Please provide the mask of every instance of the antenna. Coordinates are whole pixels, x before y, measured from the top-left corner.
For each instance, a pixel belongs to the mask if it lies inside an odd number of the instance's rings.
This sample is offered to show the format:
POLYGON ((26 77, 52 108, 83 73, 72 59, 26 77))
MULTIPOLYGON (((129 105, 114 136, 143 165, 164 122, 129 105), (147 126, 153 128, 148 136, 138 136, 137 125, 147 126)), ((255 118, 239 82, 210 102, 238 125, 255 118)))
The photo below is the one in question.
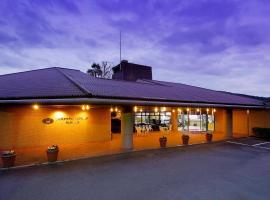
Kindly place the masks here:
POLYGON ((122 34, 121 33, 121 29, 120 31, 120 71, 121 69, 121 61, 122 57, 121 59, 122 54, 121 56, 122 52, 122 43, 121 38, 122 40, 121 36, 122 34))

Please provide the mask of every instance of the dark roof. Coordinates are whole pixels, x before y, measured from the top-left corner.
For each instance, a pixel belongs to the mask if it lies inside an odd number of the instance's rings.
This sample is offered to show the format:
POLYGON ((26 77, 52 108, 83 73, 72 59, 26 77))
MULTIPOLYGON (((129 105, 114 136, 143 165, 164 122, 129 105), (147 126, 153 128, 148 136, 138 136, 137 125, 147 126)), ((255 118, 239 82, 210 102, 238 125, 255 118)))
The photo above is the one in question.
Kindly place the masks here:
POLYGON ((151 80, 139 80, 136 82, 96 78, 89 76, 89 75, 78 70, 53 67, 55 68, 49 68, 11 74, 0 76, 0 99, 51 98, 78 97, 93 97, 110 98, 133 99, 155 100, 184 102, 203 103, 225 104, 238 105, 263 106, 263 101, 258 99, 240 95, 211 90, 183 84, 151 80))

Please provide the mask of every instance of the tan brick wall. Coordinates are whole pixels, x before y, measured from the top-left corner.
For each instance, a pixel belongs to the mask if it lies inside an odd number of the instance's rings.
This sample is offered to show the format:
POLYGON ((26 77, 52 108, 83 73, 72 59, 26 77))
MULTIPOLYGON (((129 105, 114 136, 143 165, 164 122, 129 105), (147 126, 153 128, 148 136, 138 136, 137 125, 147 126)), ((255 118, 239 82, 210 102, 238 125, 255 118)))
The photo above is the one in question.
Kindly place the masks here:
POLYGON ((70 106, 51 106, 41 107, 37 110, 33 110, 31 106, 18 106, 16 107, 0 108, 0 148, 7 148, 30 147, 55 144, 71 144, 95 141, 106 141, 111 140, 111 124, 109 107, 100 107, 92 108, 88 111, 82 111, 80 107, 70 106), (45 124, 41 121, 47 117, 54 119, 54 123, 50 124, 45 124), (66 118, 73 118, 71 120, 66 118))
POLYGON ((234 134, 244 135, 248 136, 248 131, 251 136, 252 134, 252 128, 255 127, 270 128, 270 111, 268 110, 264 110, 256 109, 250 110, 249 115, 247 115, 247 110, 245 109, 239 110, 241 109, 235 109, 233 112, 233 130, 234 134))

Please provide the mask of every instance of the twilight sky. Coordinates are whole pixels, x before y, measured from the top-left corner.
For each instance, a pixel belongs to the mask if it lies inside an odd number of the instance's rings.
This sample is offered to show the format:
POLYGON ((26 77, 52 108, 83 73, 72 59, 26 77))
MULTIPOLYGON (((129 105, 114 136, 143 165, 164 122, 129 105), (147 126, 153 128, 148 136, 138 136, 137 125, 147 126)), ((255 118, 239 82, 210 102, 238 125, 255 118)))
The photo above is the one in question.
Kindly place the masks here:
POLYGON ((0 74, 54 66, 75 68, 86 71, 93 62, 109 61, 115 64, 119 64, 119 30, 122 30, 123 58, 135 63, 153 66, 153 79, 184 83, 208 88, 261 96, 270 96, 270 0, 264 0, 78 0, 0 0, 0 74))

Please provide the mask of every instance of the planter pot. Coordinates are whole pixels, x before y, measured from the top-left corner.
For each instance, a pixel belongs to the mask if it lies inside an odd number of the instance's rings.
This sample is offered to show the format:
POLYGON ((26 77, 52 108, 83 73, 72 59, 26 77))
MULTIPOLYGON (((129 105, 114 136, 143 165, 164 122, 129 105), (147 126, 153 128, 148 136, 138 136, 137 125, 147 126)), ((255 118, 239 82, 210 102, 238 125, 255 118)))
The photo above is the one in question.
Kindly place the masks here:
POLYGON ((166 146, 167 140, 166 136, 165 138, 161 138, 159 139, 160 145, 161 148, 165 148, 166 146))
POLYGON ((206 135, 206 141, 208 142, 212 142, 213 134, 207 133, 206 133, 205 137, 206 135))
POLYGON ((2 155, 1 157, 2 159, 4 169, 5 168, 13 167, 15 162, 16 154, 11 154, 13 155, 2 155))
POLYGON ((182 135, 182 139, 183 145, 188 145, 189 141, 189 136, 187 135, 182 135))
POLYGON ((58 152, 60 151, 57 150, 55 151, 47 151, 47 154, 48 162, 53 162, 57 161, 58 156, 58 152))

